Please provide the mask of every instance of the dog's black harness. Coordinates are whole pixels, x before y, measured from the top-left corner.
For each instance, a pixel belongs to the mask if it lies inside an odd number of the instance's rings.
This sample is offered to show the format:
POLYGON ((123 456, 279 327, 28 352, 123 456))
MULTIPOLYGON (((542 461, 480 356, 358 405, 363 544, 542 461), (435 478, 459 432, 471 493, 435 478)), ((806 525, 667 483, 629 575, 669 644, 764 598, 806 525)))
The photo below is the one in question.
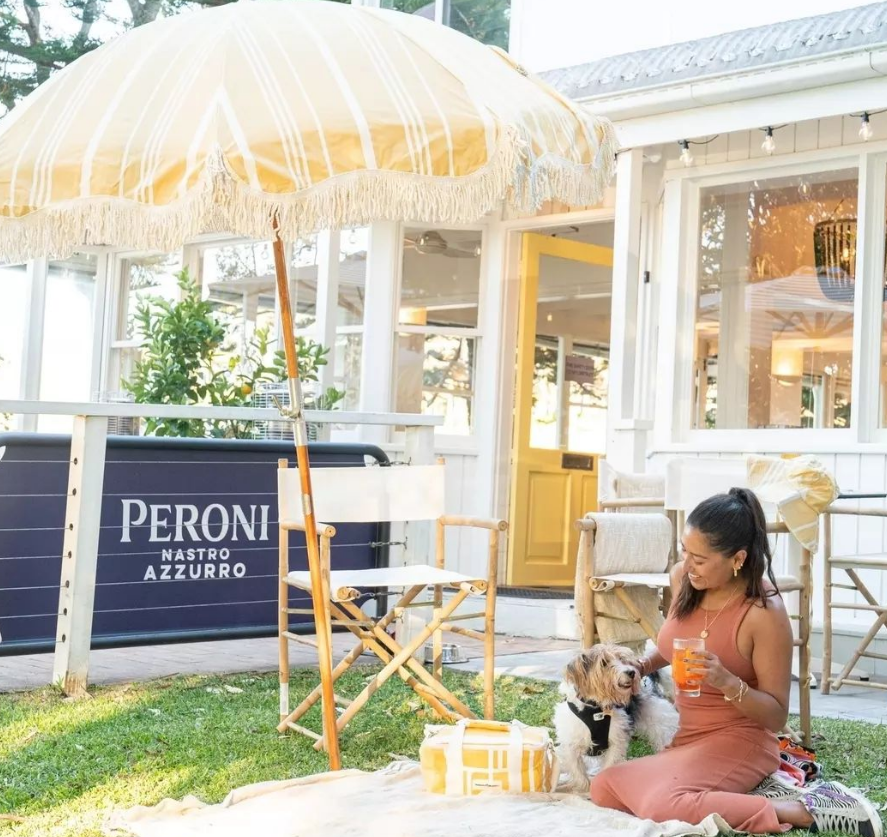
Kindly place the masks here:
MULTIPOLYGON (((588 752, 589 756, 599 756, 606 752, 609 746, 609 732, 611 720, 611 714, 604 711, 600 705, 594 702, 581 701, 581 708, 577 707, 572 701, 567 701, 568 706, 575 716, 587 726, 591 739, 591 746, 588 752)), ((633 721, 638 705, 638 697, 633 694, 627 705, 612 707, 616 709, 624 709, 633 725, 633 721)))

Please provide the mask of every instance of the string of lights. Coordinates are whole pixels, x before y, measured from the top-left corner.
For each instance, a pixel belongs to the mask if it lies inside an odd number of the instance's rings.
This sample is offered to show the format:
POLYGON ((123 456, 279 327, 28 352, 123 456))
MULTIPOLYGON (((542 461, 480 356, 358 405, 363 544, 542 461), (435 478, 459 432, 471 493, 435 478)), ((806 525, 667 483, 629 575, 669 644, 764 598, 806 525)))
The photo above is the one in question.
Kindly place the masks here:
MULTIPOLYGON (((860 119, 860 124, 858 135, 863 142, 869 142, 875 135, 871 120, 871 116, 887 112, 887 108, 879 110, 870 110, 848 114, 851 117, 860 119)), ((682 139, 678 141, 678 145, 681 150, 679 157, 682 164, 686 167, 692 166, 695 160, 691 150, 691 145, 708 145, 721 135, 715 135, 707 139, 701 140, 682 139)), ((777 148, 775 132, 787 127, 789 123, 779 125, 769 125, 758 129, 764 133, 764 138, 761 145, 762 150, 769 156, 774 154, 777 148)))

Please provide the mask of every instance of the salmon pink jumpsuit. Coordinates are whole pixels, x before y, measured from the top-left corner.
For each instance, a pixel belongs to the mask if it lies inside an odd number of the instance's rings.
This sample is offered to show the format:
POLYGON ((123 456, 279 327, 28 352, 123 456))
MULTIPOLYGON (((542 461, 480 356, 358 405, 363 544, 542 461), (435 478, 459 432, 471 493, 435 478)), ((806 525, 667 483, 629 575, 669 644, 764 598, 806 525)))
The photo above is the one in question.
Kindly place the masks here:
MULTIPOLYGON (((680 717, 679 730, 671 746, 658 754, 628 761, 603 770, 591 780, 591 799, 595 804, 658 822, 677 820, 697 824, 710 814, 718 814, 735 830, 751 833, 783 832, 791 827, 780 824, 770 800, 745 794, 778 769, 780 758, 776 735, 742 714, 736 706, 724 700, 723 693, 705 684, 699 697, 676 694, 676 704, 680 717)), ((732 603, 711 623, 717 611, 709 611, 709 635, 705 641, 707 649, 718 656, 724 667, 756 689, 757 683, 753 665, 739 653, 737 642, 738 628, 754 602, 747 599, 732 603)), ((666 660, 671 660, 673 639, 699 637, 705 623, 705 612, 700 608, 681 621, 669 615, 657 638, 658 650, 666 660)))

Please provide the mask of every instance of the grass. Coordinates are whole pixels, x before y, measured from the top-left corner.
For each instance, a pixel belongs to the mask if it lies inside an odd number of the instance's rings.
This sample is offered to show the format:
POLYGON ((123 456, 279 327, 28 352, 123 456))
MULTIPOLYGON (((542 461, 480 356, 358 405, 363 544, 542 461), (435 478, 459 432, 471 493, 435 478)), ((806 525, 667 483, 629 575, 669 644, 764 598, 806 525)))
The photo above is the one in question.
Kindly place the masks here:
MULTIPOLYGON (((102 823, 109 809, 137 804, 153 805, 164 798, 192 794, 208 802, 218 802, 234 787, 265 780, 284 779, 325 770, 325 759, 301 736, 279 737, 274 729, 278 698, 276 674, 217 677, 181 677, 140 684, 94 689, 90 700, 68 701, 54 689, 0 696, 0 837, 99 837, 102 823), (22 818, 22 822, 1 819, 3 814, 22 818)), ((419 700, 399 681, 391 680, 356 717, 342 738, 343 766, 370 769, 381 767, 395 756, 417 757, 425 723, 431 721, 419 700)), ((817 752, 830 777, 864 789, 876 803, 887 803, 887 731, 882 727, 846 721, 815 720, 817 752)), ((503 677, 497 684, 497 716, 547 726, 556 697, 553 685, 503 677)), ((468 676, 446 671, 447 685, 477 711, 482 695, 480 681, 468 676)), ((294 671, 289 689, 298 700, 314 685, 316 672, 294 671)), ((356 695, 371 669, 364 668, 345 675, 341 693, 356 695)), ((318 728, 319 712, 314 709, 308 724, 318 728)))

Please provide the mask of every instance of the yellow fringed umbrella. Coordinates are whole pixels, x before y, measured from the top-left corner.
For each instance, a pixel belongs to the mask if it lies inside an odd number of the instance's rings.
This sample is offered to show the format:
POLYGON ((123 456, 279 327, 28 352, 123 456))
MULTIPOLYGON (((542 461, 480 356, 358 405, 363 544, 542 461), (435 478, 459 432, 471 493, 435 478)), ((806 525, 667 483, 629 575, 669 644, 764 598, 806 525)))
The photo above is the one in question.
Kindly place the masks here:
POLYGON ((217 231, 273 240, 298 463, 302 481, 309 562, 313 579, 323 693, 325 741, 334 770, 339 764, 331 675, 331 643, 318 609, 321 578, 304 423, 282 242, 310 232, 401 219, 430 224, 472 222, 504 202, 530 212, 549 199, 584 206, 597 203, 613 172, 616 146, 612 126, 567 100, 516 65, 506 54, 416 16, 317 0, 255 0, 160 21, 133 30, 80 59, 44 84, 0 122, 0 261, 19 261, 38 256, 61 257, 86 244, 170 251, 197 234, 217 231))

